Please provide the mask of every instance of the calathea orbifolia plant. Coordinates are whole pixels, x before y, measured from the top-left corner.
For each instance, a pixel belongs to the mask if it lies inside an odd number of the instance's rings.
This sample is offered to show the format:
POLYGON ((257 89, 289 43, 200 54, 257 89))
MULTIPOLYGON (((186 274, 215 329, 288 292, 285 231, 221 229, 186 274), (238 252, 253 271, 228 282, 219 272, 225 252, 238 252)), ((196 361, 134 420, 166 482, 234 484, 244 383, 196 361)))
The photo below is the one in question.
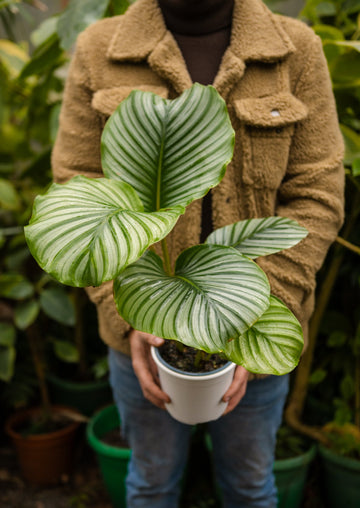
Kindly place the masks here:
POLYGON ((168 339, 175 339, 185 344, 211 353, 222 352, 231 360, 253 372, 283 374, 293 369, 298 362, 303 343, 301 326, 284 304, 270 294, 269 282, 264 272, 252 259, 293 246, 306 236, 306 230, 287 218, 274 217, 244 221, 220 229, 212 233, 204 244, 192 247, 180 253, 173 273, 165 238, 191 202, 202 197, 222 179, 233 152, 234 134, 225 104, 214 88, 195 84, 175 100, 167 100, 148 92, 134 91, 119 106, 107 122, 102 137, 102 162, 105 178, 95 179, 79 176, 62 185, 53 184, 47 194, 36 198, 32 219, 26 229, 26 236, 31 252, 42 268, 64 284, 76 286, 96 286, 114 278, 114 296, 119 313, 133 328, 168 339), (162 245, 163 259, 147 248, 160 240, 162 245))

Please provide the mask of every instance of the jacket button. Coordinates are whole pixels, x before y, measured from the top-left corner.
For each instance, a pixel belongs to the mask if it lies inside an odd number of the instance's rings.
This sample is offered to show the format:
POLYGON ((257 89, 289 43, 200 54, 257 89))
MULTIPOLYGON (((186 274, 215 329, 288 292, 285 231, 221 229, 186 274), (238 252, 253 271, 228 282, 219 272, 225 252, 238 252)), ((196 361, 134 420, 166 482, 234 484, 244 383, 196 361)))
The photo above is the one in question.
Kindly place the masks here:
POLYGON ((273 109, 271 112, 271 116, 274 117, 280 117, 281 115, 280 116, 280 111, 276 109, 273 109))

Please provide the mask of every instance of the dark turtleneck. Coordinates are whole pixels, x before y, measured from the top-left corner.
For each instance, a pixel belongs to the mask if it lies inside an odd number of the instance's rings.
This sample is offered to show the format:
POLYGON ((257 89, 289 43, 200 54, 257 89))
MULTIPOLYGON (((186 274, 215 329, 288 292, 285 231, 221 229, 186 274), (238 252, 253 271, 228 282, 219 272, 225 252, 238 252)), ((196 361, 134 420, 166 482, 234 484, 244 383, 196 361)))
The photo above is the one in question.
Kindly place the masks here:
MULTIPOLYGON (((212 84, 218 71, 222 57, 230 41, 233 8, 234 0, 158 0, 167 27, 172 33, 182 53, 193 82, 197 82, 205 85, 212 84)), ((212 212, 211 193, 209 192, 203 200, 202 214, 201 242, 212 232, 212 212)))

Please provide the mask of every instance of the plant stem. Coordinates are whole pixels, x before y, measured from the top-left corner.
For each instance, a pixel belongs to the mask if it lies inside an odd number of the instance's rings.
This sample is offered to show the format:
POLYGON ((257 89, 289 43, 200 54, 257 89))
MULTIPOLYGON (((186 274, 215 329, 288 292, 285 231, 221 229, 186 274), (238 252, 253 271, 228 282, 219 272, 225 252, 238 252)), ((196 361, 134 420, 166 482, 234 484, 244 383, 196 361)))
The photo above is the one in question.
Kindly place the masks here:
POLYGON ((194 367, 197 368, 198 368, 203 358, 203 351, 199 350, 197 350, 194 361, 194 367))
POLYGON ((161 244, 164 260, 165 266, 165 270, 167 274, 168 275, 172 275, 172 271, 171 266, 169 253, 167 243, 165 237, 162 241, 161 239, 161 244))
POLYGON ((40 333, 35 324, 33 324, 26 329, 26 334, 28 341, 34 366, 39 386, 42 404, 44 419, 46 421, 50 419, 51 412, 51 408, 49 394, 47 385, 46 381, 45 370, 42 355, 39 346, 39 333, 40 333))
POLYGON ((358 253, 356 254, 360 255, 360 247, 357 246, 340 237, 336 237, 336 242, 340 244, 353 252, 358 253))
POLYGON ((355 364, 355 424, 360 430, 360 354, 358 353, 356 357, 355 364))
POLYGON ((184 344, 176 340, 173 340, 174 343, 177 349, 180 353, 183 353, 184 352, 184 348, 185 348, 184 344))
POLYGON ((76 346, 79 356, 79 374, 81 379, 85 379, 87 375, 88 369, 85 346, 84 341, 84 331, 83 314, 83 310, 85 302, 83 291, 81 288, 74 288, 74 293, 75 311, 76 319, 74 337, 75 342, 76 346))

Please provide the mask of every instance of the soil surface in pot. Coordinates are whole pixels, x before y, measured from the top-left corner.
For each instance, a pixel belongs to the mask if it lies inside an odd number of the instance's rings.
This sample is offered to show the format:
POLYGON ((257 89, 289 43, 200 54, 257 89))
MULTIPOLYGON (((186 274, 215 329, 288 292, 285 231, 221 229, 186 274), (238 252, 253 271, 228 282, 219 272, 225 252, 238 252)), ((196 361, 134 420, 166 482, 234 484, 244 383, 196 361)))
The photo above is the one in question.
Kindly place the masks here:
POLYGON ((63 429, 67 427, 73 421, 68 416, 61 414, 51 414, 49 418, 45 418, 42 413, 32 415, 24 421, 18 424, 13 426, 13 430, 18 433, 25 437, 33 435, 38 435, 50 433, 58 431, 63 429))
POLYGON ((218 354, 210 354, 181 344, 179 345, 174 341, 166 340, 164 344, 159 349, 161 357, 170 365, 182 371, 196 373, 210 372, 219 368, 226 364, 229 361, 218 354))
POLYGON ((130 449, 129 445, 126 440, 123 436, 121 431, 121 427, 117 427, 108 432, 103 436, 102 435, 101 441, 109 445, 114 447, 121 448, 130 449))

